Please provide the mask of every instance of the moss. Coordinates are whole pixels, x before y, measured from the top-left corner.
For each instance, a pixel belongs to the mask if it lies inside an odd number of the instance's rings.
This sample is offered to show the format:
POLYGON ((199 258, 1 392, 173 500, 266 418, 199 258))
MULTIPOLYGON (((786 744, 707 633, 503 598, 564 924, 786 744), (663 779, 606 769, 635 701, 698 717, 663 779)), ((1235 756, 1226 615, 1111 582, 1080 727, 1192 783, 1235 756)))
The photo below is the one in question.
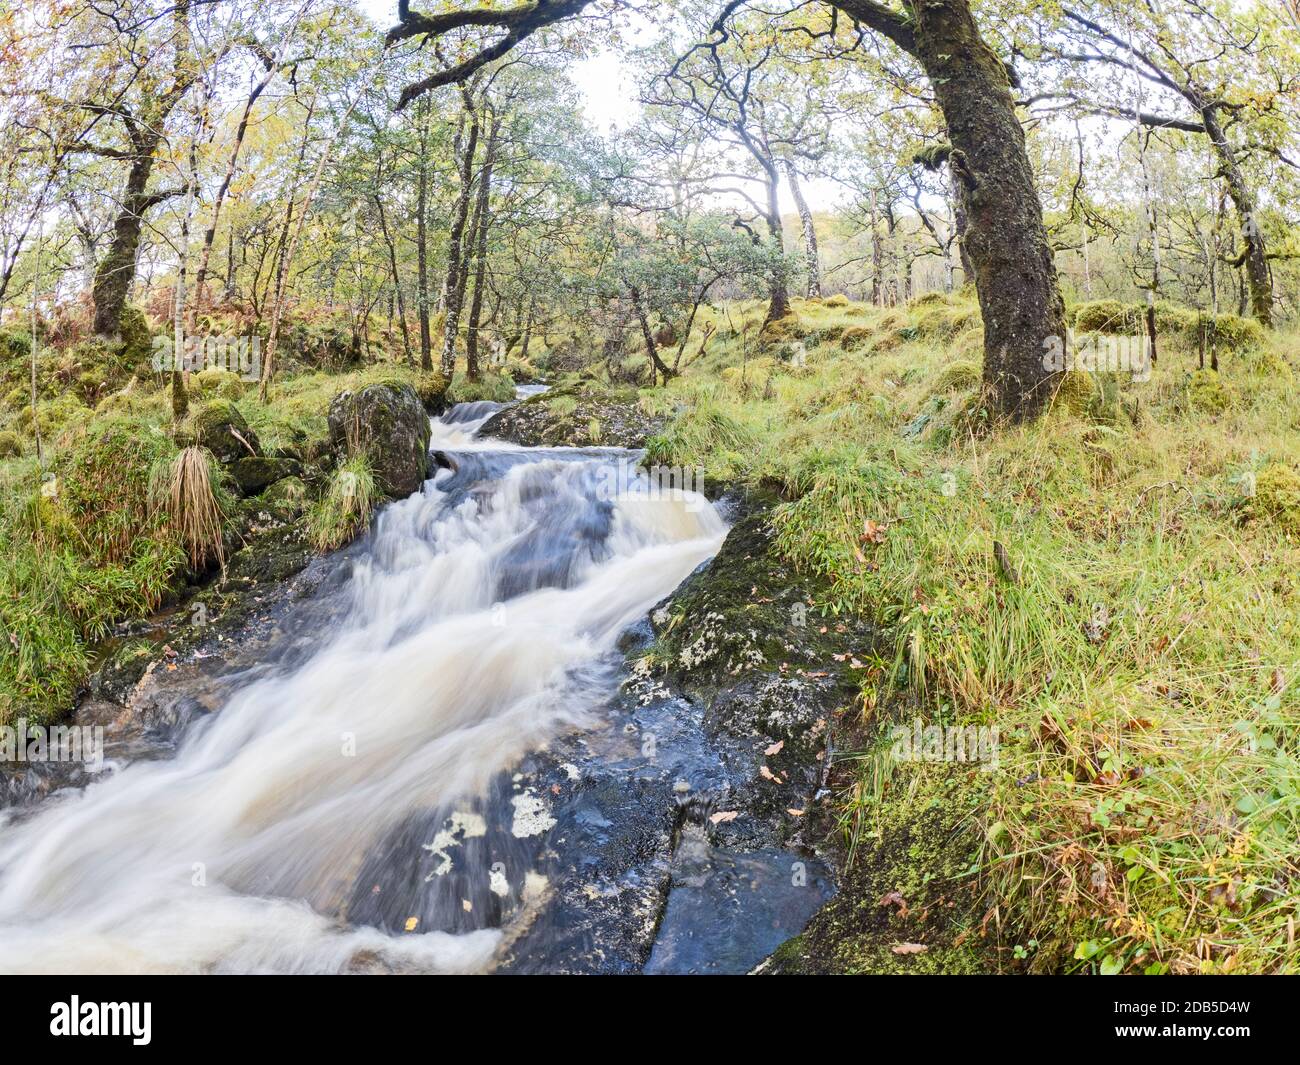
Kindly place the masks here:
POLYGON ((121 345, 118 356, 129 372, 146 373, 152 369, 152 336, 145 314, 137 307, 128 303, 123 308, 120 319, 120 331, 121 345))
POLYGON ((245 389, 245 383, 236 373, 217 367, 210 367, 193 375, 192 379, 195 389, 204 397, 217 397, 229 400, 239 399, 245 389))
POLYGON ((196 443, 207 448, 223 464, 257 452, 259 448, 257 436, 250 428, 246 419, 235 403, 225 399, 216 399, 205 404, 193 415, 193 426, 196 443))
POLYGON ((308 491, 306 484, 298 476, 289 476, 275 482, 265 489, 258 499, 259 508, 267 510, 281 520, 287 520, 302 513, 306 506, 308 491))
POLYGON ((1290 467, 1281 463, 1271 463, 1258 473, 1255 479, 1255 488, 1251 508, 1254 513, 1268 518, 1291 533, 1300 534, 1300 474, 1290 467))
POLYGON ((847 351, 855 350, 871 338, 873 334, 871 329, 862 325, 854 325, 845 328, 840 337, 840 346, 842 350, 847 351))
POLYGON ((1194 410, 1213 415, 1222 414, 1234 404, 1236 397, 1235 390, 1220 378, 1219 374, 1212 369, 1196 370, 1189 376, 1186 387, 1186 393, 1189 404, 1194 410))
POLYGON ((444 409, 446 403, 447 381, 437 369, 432 371, 420 373, 415 379, 413 383, 416 393, 428 412, 437 413, 444 409))
POLYGON ((1074 328, 1082 332, 1091 332, 1107 334, 1132 334, 1140 328, 1141 322, 1133 305, 1127 305, 1116 300, 1099 300, 1077 304, 1072 311, 1072 320, 1074 328))
POLYGON ((477 381, 463 378, 454 383, 447 396, 448 402, 455 403, 484 401, 509 402, 515 398, 515 388, 513 380, 503 374, 484 374, 477 381))
POLYGON ((933 388, 934 393, 967 389, 977 387, 982 381, 982 368, 979 363, 969 360, 956 360, 943 368, 935 377, 933 388))
POLYGON ((850 303, 849 298, 843 294, 834 294, 822 299, 822 304, 827 307, 847 307, 850 303))
POLYGON ((263 456, 244 455, 233 462, 230 466, 230 473, 242 493, 247 496, 256 495, 279 480, 301 473, 301 465, 292 459, 263 456))
POLYGON ((1233 315, 1219 315, 1212 320, 1208 338, 1209 346, 1222 352, 1239 353, 1256 349, 1263 346, 1267 335, 1262 326, 1255 320, 1233 315))

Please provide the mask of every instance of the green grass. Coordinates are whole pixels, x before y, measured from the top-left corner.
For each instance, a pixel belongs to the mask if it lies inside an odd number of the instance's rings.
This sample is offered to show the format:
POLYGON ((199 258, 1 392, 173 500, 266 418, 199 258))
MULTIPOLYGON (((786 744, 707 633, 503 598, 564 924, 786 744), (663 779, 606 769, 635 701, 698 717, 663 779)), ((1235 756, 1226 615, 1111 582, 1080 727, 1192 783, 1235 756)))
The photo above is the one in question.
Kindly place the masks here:
MULTIPOLYGON (((1293 971, 1300 827, 1300 584, 1296 457, 1300 452, 1300 401, 1287 360, 1295 360, 1295 337, 1270 337, 1267 350, 1221 354, 1221 377, 1196 370, 1196 355, 1172 338, 1150 382, 1096 378, 1031 427, 988 431, 970 362, 981 332, 969 302, 952 296, 894 310, 801 303, 779 335, 757 345, 755 331, 722 329, 698 364, 647 403, 684 408, 649 449, 657 461, 706 464, 712 477, 775 485, 788 500, 775 511, 779 546, 791 561, 827 580, 824 612, 864 611, 893 631, 897 654, 863 671, 860 710, 863 735, 883 737, 892 716, 999 726, 1002 757, 978 816, 969 826, 982 852, 976 875, 997 918, 1037 943, 1019 967, 1074 971, 1293 971), (757 390, 729 369, 771 358, 771 378, 757 390), (995 564, 993 542, 1004 545, 1015 582, 995 564), (850 320, 866 332, 845 349, 842 338, 850 320)), ((868 848, 893 794, 911 793, 914 770, 871 739, 841 797, 846 833, 868 848)), ((758 305, 737 305, 730 319, 753 324, 758 305)))
POLYGON ((347 459, 332 475, 321 498, 311 509, 308 516, 309 536, 318 550, 331 550, 344 545, 369 526, 370 519, 376 506, 382 499, 369 463, 364 455, 358 454, 347 459))

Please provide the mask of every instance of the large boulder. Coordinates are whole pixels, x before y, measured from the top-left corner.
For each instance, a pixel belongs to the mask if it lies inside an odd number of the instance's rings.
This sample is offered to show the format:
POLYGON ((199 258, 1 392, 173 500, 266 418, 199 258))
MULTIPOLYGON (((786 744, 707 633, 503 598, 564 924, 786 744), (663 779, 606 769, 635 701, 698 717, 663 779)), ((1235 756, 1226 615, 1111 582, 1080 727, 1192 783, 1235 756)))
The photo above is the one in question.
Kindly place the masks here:
POLYGON ((423 404, 411 385, 395 382, 370 384, 354 392, 346 391, 337 395, 331 403, 328 418, 331 442, 336 449, 366 453, 380 487, 390 497, 403 497, 419 489, 430 472, 430 424, 423 404))
POLYGON ((228 400, 218 399, 204 405, 195 416, 194 427, 196 442, 208 449, 220 463, 229 464, 247 456, 260 454, 260 445, 257 437, 236 405, 228 400))

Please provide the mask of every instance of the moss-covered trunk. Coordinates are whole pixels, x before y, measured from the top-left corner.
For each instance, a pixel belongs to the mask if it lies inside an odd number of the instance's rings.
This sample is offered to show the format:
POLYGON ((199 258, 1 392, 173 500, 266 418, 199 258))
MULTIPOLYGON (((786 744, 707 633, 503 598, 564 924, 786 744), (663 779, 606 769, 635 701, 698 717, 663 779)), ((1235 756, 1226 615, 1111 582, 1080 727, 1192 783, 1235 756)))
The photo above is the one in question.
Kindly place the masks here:
POLYGON ((1205 128, 1221 165, 1221 172, 1238 217, 1244 245, 1242 264, 1249 293, 1251 313, 1263 326, 1272 326, 1273 294, 1265 239, 1256 217, 1255 200, 1237 157, 1218 118, 1216 107, 1208 104, 1200 109, 1205 128))
POLYGON ((1019 419, 1036 414, 1050 397, 1057 373, 1047 367, 1060 364, 1047 357, 1065 337, 1064 307, 1023 132, 1015 112, 1006 68, 980 35, 967 0, 915 0, 915 51, 925 68, 944 115, 952 148, 951 163, 965 207, 967 228, 963 244, 973 268, 985 331, 984 381, 998 413, 1019 419))
POLYGON ((144 133, 132 146, 133 157, 114 226, 112 240, 108 250, 96 268, 92 291, 94 306, 94 332, 100 335, 117 338, 121 331, 121 317, 134 279, 141 231, 145 212, 162 198, 161 194, 145 192, 154 166, 154 152, 161 139, 161 131, 144 133))

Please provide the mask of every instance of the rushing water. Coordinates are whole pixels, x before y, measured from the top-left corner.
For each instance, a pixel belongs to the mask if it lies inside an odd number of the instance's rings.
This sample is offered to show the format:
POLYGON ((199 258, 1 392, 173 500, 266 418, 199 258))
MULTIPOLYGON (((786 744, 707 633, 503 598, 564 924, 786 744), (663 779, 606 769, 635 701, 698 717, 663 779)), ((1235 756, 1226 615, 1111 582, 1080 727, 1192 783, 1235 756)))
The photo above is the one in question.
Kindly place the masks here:
POLYGON ((634 454, 611 450, 527 449, 474 437, 497 405, 463 405, 433 423, 433 446, 448 464, 414 496, 386 507, 362 548, 348 553, 327 604, 315 603, 311 651, 267 666, 184 732, 173 756, 116 767, 84 790, 65 790, 22 819, 0 820, 0 971, 474 971, 491 967, 503 931, 444 913, 408 932, 347 919, 365 885, 358 879, 401 825, 429 811, 468 810, 517 759, 563 730, 579 725, 618 680, 610 665, 617 636, 718 548, 725 529, 710 505, 694 494, 658 495, 636 470, 634 454))

